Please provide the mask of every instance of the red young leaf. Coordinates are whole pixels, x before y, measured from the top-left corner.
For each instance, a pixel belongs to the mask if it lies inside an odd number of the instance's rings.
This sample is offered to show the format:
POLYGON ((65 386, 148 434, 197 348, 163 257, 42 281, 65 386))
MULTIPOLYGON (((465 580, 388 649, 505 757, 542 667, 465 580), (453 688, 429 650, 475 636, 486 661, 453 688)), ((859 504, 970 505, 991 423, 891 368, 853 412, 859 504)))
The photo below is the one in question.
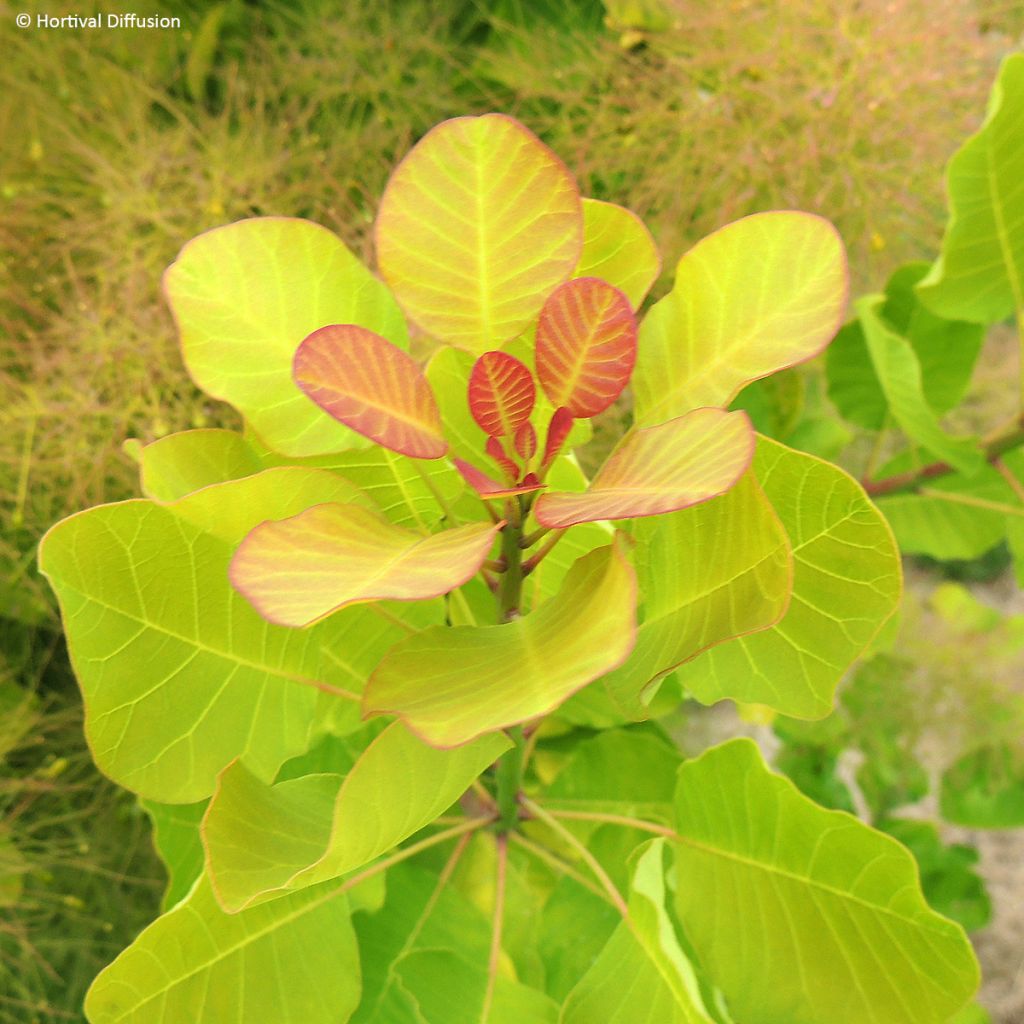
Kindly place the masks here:
POLYGON ((454 456, 452 460, 461 475, 477 492, 480 496, 486 499, 498 499, 536 491, 545 486, 534 478, 527 483, 508 486, 494 480, 474 466, 454 456))
POLYGON ((475 421, 491 437, 510 436, 530 416, 535 402, 535 383, 528 367, 512 356, 500 351, 489 351, 480 356, 472 368, 468 388, 469 407, 475 421))
POLYGON ((536 432, 531 423, 527 421, 521 424, 517 429, 514 438, 514 443, 517 453, 527 463, 534 455, 537 448, 537 439, 536 432))
POLYGON ((508 478, 513 482, 519 477, 519 468, 507 454, 500 440, 495 437, 488 437, 485 447, 487 453, 502 469, 508 478))
POLYGON ((573 426, 574 419, 568 408, 560 407, 555 411, 549 424, 542 465, 545 469, 554 459, 561 449, 573 426))
POLYGON ((299 388, 331 416, 384 447, 415 458, 436 459, 445 455, 449 448, 442 435, 440 415, 433 392, 419 365, 407 354, 374 332, 356 325, 331 325, 313 332, 300 345, 293 360, 293 376, 299 388))
POLYGON ((598 278, 589 277, 570 280, 553 291, 542 309, 536 335, 536 368, 542 388, 555 407, 565 406, 576 418, 590 418, 610 406, 628 383, 636 360, 637 344, 636 320, 628 299, 622 292, 598 278))

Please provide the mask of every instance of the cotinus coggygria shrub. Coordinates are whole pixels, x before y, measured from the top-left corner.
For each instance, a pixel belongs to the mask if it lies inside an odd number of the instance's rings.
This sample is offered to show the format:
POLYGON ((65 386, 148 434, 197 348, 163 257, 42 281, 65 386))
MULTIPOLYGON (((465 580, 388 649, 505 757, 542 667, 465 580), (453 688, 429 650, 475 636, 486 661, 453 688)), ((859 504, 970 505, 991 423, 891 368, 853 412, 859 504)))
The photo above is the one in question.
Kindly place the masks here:
POLYGON ((803 719, 827 715, 838 680, 895 610, 901 569, 889 529, 856 482, 833 465, 754 434, 746 414, 728 408, 744 385, 822 352, 846 306, 846 261, 836 232, 821 218, 791 211, 758 214, 722 228, 681 257, 672 290, 639 321, 637 311, 660 268, 651 236, 628 210, 582 198, 568 169, 517 121, 497 114, 446 121, 425 136, 394 171, 376 218, 377 278, 329 231, 300 219, 260 218, 217 228, 187 244, 164 281, 188 368, 199 387, 240 411, 246 431, 194 430, 135 447, 145 498, 86 510, 53 527, 41 546, 41 567, 58 593, 97 765, 143 800, 170 877, 163 914, 95 980, 84 1007, 91 1024, 454 1024, 458 1023, 943 1024, 972 996, 978 969, 962 929, 925 905, 912 856, 894 840, 844 814, 819 808, 766 766, 753 742, 735 739, 686 760, 659 720, 685 700, 755 702, 803 719), (635 421, 589 481, 572 453, 629 384, 635 421))

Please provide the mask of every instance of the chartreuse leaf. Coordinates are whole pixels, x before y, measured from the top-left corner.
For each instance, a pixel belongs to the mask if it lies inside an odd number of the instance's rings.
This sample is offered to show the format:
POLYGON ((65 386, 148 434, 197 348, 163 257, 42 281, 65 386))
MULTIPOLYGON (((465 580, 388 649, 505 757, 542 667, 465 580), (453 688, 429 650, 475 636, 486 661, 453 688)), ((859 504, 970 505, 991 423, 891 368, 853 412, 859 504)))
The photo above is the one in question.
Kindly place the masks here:
POLYGON ((582 277, 566 282, 553 291, 542 308, 536 331, 535 356, 539 381, 553 408, 565 407, 576 418, 590 418, 607 409, 622 392, 628 382, 636 360, 637 330, 634 314, 626 295, 598 277, 582 277))
POLYGON ((650 310, 641 327, 638 360, 633 379, 636 421, 643 425, 658 423, 701 406, 727 406, 745 384, 818 355, 839 328, 847 297, 847 268, 842 244, 834 228, 826 221, 810 214, 784 211, 756 214, 730 224, 702 240, 679 260, 674 289, 650 310))
POLYGON ((204 856, 199 827, 207 806, 206 801, 189 804, 161 804, 147 799, 140 803, 151 819, 154 845, 167 872, 168 882, 161 903, 161 910, 165 912, 185 898, 203 869, 204 856))
POLYGON ((726 492, 744 474, 754 453, 754 435, 746 413, 707 408, 697 410, 654 427, 636 429, 627 434, 604 463, 585 493, 549 492, 539 497, 535 512, 538 523, 548 528, 564 528, 578 523, 652 516, 687 508, 726 492))
POLYGON ((202 877, 185 900, 153 923, 95 979, 84 1002, 89 1024, 242 1024, 255 1020, 307 1024, 335 1024, 348 1018, 360 998, 359 954, 346 900, 336 883, 311 889, 235 915, 228 915, 218 906, 208 881, 202 877))
POLYGON ((897 606, 901 587, 901 567, 889 525, 852 478, 834 465, 760 437, 753 470, 789 535, 795 563, 791 602, 783 618, 771 628, 715 646, 678 669, 680 682, 698 701, 709 703, 728 698, 744 702, 766 704, 781 713, 801 718, 823 717, 830 710, 835 687, 848 667, 864 650, 897 606))
POLYGON ((395 713, 428 743, 444 747, 456 746, 489 731, 548 713, 580 688, 625 660, 635 640, 636 580, 619 541, 582 557, 568 574, 558 595, 527 615, 502 625, 430 628, 396 645, 381 662, 367 686, 363 704, 365 714, 395 713))
POLYGON ((628 904, 629 920, 620 923, 590 970, 570 993, 563 1010, 560 1024, 589 1024, 598 1020, 605 1024, 713 1024, 713 1019, 705 1008, 694 969, 682 949, 665 905, 664 865, 665 839, 655 839, 645 844, 635 857, 628 904))
POLYGON ((361 324, 405 348, 409 340, 401 312, 388 291, 356 258, 338 237, 319 225, 299 219, 268 217, 242 221, 204 233, 187 244, 164 276, 164 288, 179 330, 185 363, 197 384, 208 394, 232 403, 266 444, 289 457, 315 455, 366 445, 360 438, 309 402, 292 380, 292 360, 298 346, 310 333, 328 324, 361 324))
POLYGON ((499 350, 482 354, 473 365, 468 382, 468 401, 471 414, 482 430, 491 438, 511 437, 529 418, 534 406, 536 390, 532 375, 526 366, 512 356, 499 350))
POLYGON ((618 205, 585 197, 582 201, 584 218, 583 249, 573 277, 597 277, 616 287, 626 295, 634 309, 638 309, 660 272, 661 260, 655 242, 643 222, 631 211, 618 205))
MULTIPOLYGON (((73 516, 52 528, 41 544, 40 565, 59 597, 71 656, 86 704, 86 733, 97 765, 119 783, 155 801, 195 803, 212 792, 217 772, 238 756, 260 777, 269 780, 283 761, 307 748, 320 698, 353 707, 368 670, 388 646, 414 629, 368 608, 351 609, 306 633, 267 624, 230 585, 226 574, 235 546, 254 525, 268 518, 293 515, 315 503, 359 497, 350 483, 326 471, 294 467, 274 469, 240 480, 207 487, 166 506, 138 500, 100 507, 73 516), (322 696, 317 689, 350 691, 350 698, 322 696)), ((437 621, 428 607, 420 617, 437 621)))
POLYGON ((142 494, 159 501, 172 501, 205 486, 255 474, 264 468, 257 452, 242 435, 230 430, 204 429, 186 431, 169 435, 142 447, 140 453, 140 473, 142 494))
POLYGON ((780 619, 789 604, 793 573, 793 560, 786 531, 751 470, 724 496, 672 515, 640 521, 636 526, 638 582, 645 599, 636 648, 625 664, 604 678, 604 687, 619 708, 634 718, 646 717, 655 681, 712 645, 771 626, 780 619))
POLYGON ((268 787, 237 761, 223 772, 204 824, 204 839, 212 881, 220 903, 232 912, 243 908, 260 897, 306 887, 359 868, 431 822, 460 797, 478 775, 512 745, 504 734, 491 735, 451 751, 429 747, 396 722, 379 734, 362 753, 343 781, 338 775, 307 775, 268 787))
POLYGON ((939 260, 917 288, 922 301, 942 316, 985 324, 994 323, 1024 308, 1024 196, 1019 185, 1024 178, 1024 151, 1019 143, 1024 122, 1024 54, 1012 54, 1004 60, 991 95, 986 119, 980 130, 961 147, 948 164, 947 181, 951 211, 939 260))
POLYGON ((964 755, 944 772, 941 781, 941 810, 943 818, 953 823, 974 828, 1011 828, 1024 826, 1024 753, 1004 742, 984 745, 964 755))
POLYGON ((741 738, 714 748, 679 768, 677 796, 676 905, 678 917, 708 975, 723 992, 731 1014, 745 1024, 773 1024, 796 1021, 812 1024, 858 1024, 872 1020, 895 1024, 942 1024, 970 998, 978 984, 978 966, 963 929, 930 910, 921 894, 916 866, 910 854, 894 840, 865 826, 847 813, 823 810, 798 792, 790 781, 767 770, 754 743, 741 738))
POLYGON ((331 503, 318 505, 286 520, 265 522, 252 529, 235 553, 228 573, 232 583, 268 621, 287 626, 304 627, 349 605, 386 599, 407 601, 438 597, 466 583, 479 571, 501 527, 488 522, 470 524, 427 536, 389 523, 379 512, 356 505, 331 503))
POLYGON ((381 199, 375 230, 379 268, 408 315, 429 334, 445 342, 477 353, 497 348, 520 333, 537 314, 550 291, 567 278, 580 257, 582 241, 582 210, 577 185, 563 163, 524 126, 502 114, 450 119, 428 132, 396 168, 381 199))
POLYGON ((296 383, 304 393, 326 412, 358 433, 393 451, 420 459, 438 459, 447 452, 447 445, 442 435, 440 417, 434 395, 419 365, 405 352, 376 333, 357 324, 325 326, 305 338, 294 355, 293 372, 296 383))
POLYGON ((979 471, 984 463, 984 458, 974 439, 949 437, 941 428, 924 395, 920 365, 910 343, 885 323, 880 312, 885 300, 883 295, 869 295, 858 300, 856 307, 863 330, 867 349, 892 415, 909 437, 921 444, 939 458, 948 462, 962 472, 969 474, 979 471))

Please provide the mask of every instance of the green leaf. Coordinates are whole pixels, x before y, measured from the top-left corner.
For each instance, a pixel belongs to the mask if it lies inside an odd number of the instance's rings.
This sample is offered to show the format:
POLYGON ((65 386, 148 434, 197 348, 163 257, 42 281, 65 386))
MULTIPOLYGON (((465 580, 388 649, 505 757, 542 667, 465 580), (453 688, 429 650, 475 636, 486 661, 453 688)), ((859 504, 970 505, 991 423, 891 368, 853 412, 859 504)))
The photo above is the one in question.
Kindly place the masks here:
POLYGON ((798 1021, 808 1024, 860 1024, 871 1019, 893 1024, 942 1024, 972 996, 979 982, 976 959, 961 928, 928 908, 919 889, 916 866, 910 854, 893 839, 871 829, 845 813, 821 809, 799 793, 790 781, 767 770, 754 743, 741 738, 719 746, 680 767, 677 796, 677 914, 711 980, 723 991, 731 1013, 746 1024, 798 1021))
POLYGON ((785 211, 756 214, 726 226, 701 241, 680 259, 673 290, 650 310, 641 327, 638 361, 633 380, 636 422, 645 425, 661 422, 701 406, 727 406, 745 384, 802 361, 819 354, 839 328, 847 296, 846 260, 839 236, 828 222, 809 214, 785 211))
POLYGON ((687 508, 722 494, 734 486, 750 464, 755 438, 747 414, 703 407, 660 425, 629 431, 608 458, 584 493, 546 491, 538 500, 534 512, 540 525, 557 529, 587 522, 654 516, 687 508))
POLYGON ((168 874, 168 881, 161 903, 161 910, 165 912, 184 899, 203 870, 204 856, 199 827, 207 806, 207 800, 191 804, 163 804, 143 799, 140 803, 152 821, 154 846, 168 874))
POLYGON ((984 745, 964 755, 945 771, 942 776, 940 803, 942 817, 952 823, 973 828, 1012 828, 1024 826, 1024 754, 1004 742, 984 745))
POLYGON ((158 501, 171 502, 202 487, 255 474, 264 468, 257 453, 243 436, 233 431, 217 429, 188 430, 167 436, 142 447, 140 453, 141 490, 146 496, 158 501))
POLYGON ((387 871, 387 898, 382 911, 371 915, 356 915, 355 922, 363 964, 363 996, 350 1024, 420 1024, 411 996, 400 983, 396 969, 403 956, 422 950, 450 950, 487 961, 492 925, 475 906, 437 875, 405 862, 387 871))
MULTIPOLYGON (((86 705, 86 733, 98 767, 121 784, 146 797, 167 803, 190 803, 211 795, 217 773, 237 756, 259 777, 269 781, 284 760, 305 750, 317 725, 318 705, 344 703, 352 715, 366 675, 388 646, 415 629, 369 607, 352 608, 308 631, 299 632, 266 623, 230 585, 226 574, 235 546, 252 527, 263 520, 293 515, 318 502, 353 499, 353 485, 322 469, 276 468, 244 479, 207 487, 166 506, 135 500, 82 512, 53 527, 41 543, 40 563, 60 601, 71 656, 86 705)), ((436 621, 436 606, 416 606, 417 621, 436 621)))
POLYGON ((664 860, 665 840, 656 839, 647 843, 636 857, 629 898, 629 921, 621 922, 591 969, 568 996, 560 1024, 591 1024, 597 1020, 605 1024, 714 1024, 704 1005, 695 971, 682 949, 665 905, 664 860))
POLYGON ((636 648, 626 663, 603 680, 606 691, 623 711, 638 719, 646 716, 657 687, 653 685, 669 672, 715 644, 770 626, 779 620, 788 606, 793 574, 793 562, 787 533, 752 472, 748 472, 728 493, 702 505, 667 516, 642 521, 636 525, 638 581, 645 600, 636 648))
POLYGON ((329 230, 308 221, 281 217, 248 219, 204 233, 187 244, 164 276, 164 288, 179 330, 185 363, 197 384, 209 394, 233 404, 267 445, 288 456, 309 456, 366 446, 361 438, 319 409, 301 392, 292 379, 292 361, 299 344, 311 333, 328 324, 360 324, 406 349, 409 340, 402 315, 390 293, 329 230))
POLYGON ((348 1018, 360 998, 360 971, 358 951, 346 901, 337 884, 311 889, 236 915, 227 915, 217 904, 206 878, 199 880, 187 899, 149 926, 120 956, 95 979, 85 999, 85 1013, 91 1024, 246 1024, 253 1019, 281 1024, 335 1024, 348 1018))
POLYGON ((479 117, 460 117, 441 123, 425 135, 394 171, 382 197, 375 228, 379 266, 409 317, 433 337, 476 353, 497 348, 519 334, 538 313, 549 291, 568 278, 580 255, 582 242, 582 209, 576 184, 564 164, 525 127, 503 114, 489 114, 479 117))
POLYGON ((1013 54, 1005 58, 989 101, 985 124, 954 155, 948 167, 947 182, 951 211, 940 258, 917 289, 922 301, 941 316, 986 324, 995 323, 1024 308, 1024 195, 1019 186, 1024 177, 1024 151, 1020 145, 1021 128, 1024 123, 1024 55, 1013 54))
POLYGON ((597 277, 619 289, 627 296, 634 310, 638 309, 661 270, 661 260, 654 239, 642 221, 631 211, 615 204, 584 197, 582 201, 584 220, 583 248, 572 278, 597 277))
POLYGON ((975 931, 985 926, 991 918, 991 904, 983 880, 973 869, 980 856, 974 847, 962 844, 943 845, 936 825, 928 822, 896 818, 889 818, 880 822, 878 827, 899 841, 910 850, 919 866, 922 890, 930 906, 939 913, 957 922, 968 931, 975 931))
POLYGON ((305 627, 345 607, 370 601, 391 600, 411 601, 438 597, 464 584, 480 570, 501 528, 489 522, 470 524, 427 536, 390 523, 377 511, 350 504, 329 503, 315 506, 286 520, 265 522, 252 529, 235 552, 229 571, 232 584, 269 621, 288 626, 305 627))
POLYGON ((703 704, 725 699, 765 704, 784 714, 802 718, 822 717, 830 710, 836 685, 851 663, 860 656, 897 606, 901 588, 901 565, 887 522, 848 474, 831 464, 760 437, 754 464, 755 473, 788 533, 794 557, 793 593, 788 610, 780 621, 769 629, 720 644, 678 669, 681 684, 703 704))
POLYGON ((428 747, 397 722, 390 725, 366 748, 344 780, 335 775, 309 775, 268 787, 238 762, 223 771, 203 829, 212 884, 222 905, 233 913, 261 897, 306 887, 360 868, 431 822, 458 799, 482 771, 512 745, 503 734, 489 736, 451 751, 428 747))
POLYGON ((856 307, 863 328, 865 342, 889 408, 894 418, 908 436, 965 474, 977 473, 985 463, 975 439, 950 437, 941 428, 924 395, 920 365, 910 343, 886 324, 881 315, 884 296, 873 295, 857 300, 856 307))
POLYGON ((548 713, 586 684, 624 661, 635 641, 636 577, 617 542, 580 558, 568 575, 559 594, 528 615, 498 626, 441 627, 428 629, 393 648, 376 669, 365 691, 364 714, 394 713, 427 742, 442 747, 455 746, 490 731, 548 713))

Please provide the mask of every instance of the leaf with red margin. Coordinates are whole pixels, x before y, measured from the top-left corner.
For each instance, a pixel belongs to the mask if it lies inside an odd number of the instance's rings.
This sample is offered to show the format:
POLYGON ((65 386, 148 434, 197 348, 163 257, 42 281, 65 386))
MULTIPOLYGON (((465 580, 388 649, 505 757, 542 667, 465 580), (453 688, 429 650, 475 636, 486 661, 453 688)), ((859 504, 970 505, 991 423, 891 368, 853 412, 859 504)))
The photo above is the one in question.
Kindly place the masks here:
POLYGON ((729 405, 738 392, 750 382, 819 355, 840 328, 847 300, 848 276, 844 246, 833 225, 820 217, 802 212, 776 211, 747 216, 705 237, 679 260, 673 290, 649 310, 641 326, 638 359, 632 383, 636 424, 658 423, 698 407, 729 405))
POLYGON ((574 418, 567 408, 562 407, 556 409, 549 424, 542 466, 546 468, 557 456, 570 433, 574 423, 574 418))
POLYGON ((747 414, 706 407, 660 425, 631 431, 616 448, 598 472, 587 491, 582 493, 552 492, 539 497, 535 510, 538 523, 549 528, 563 528, 579 523, 650 516, 675 511, 698 504, 729 490, 745 472, 753 456, 756 439, 747 414))
POLYGON ((661 270, 661 261, 654 239, 642 221, 630 210, 614 204, 590 198, 583 198, 584 237, 582 254, 572 277, 597 277, 619 288, 629 299, 634 309, 638 309, 661 270))
POLYGON ((591 277, 571 280, 557 288, 548 298, 541 312, 536 335, 536 365, 538 378, 545 393, 555 407, 567 407, 576 418, 587 418, 597 415, 613 403, 628 383, 637 356, 637 325, 629 300, 622 292, 600 279, 591 277))
POLYGON ((557 596, 526 616, 502 625, 429 628, 393 647, 374 672, 364 693, 364 715, 396 713, 412 731, 434 746, 453 747, 489 732, 546 714, 590 682, 621 664, 633 648, 636 631, 636 577, 623 551, 621 536, 614 544, 597 549, 575 562, 557 596))
POLYGON ((498 499, 533 492, 543 488, 544 484, 536 481, 536 477, 519 485, 506 485, 494 480, 471 464, 457 457, 453 457, 452 461, 461 475, 480 496, 487 499, 498 499))
POLYGON ((407 354, 374 332, 356 325, 330 325, 311 333, 300 345, 294 356, 293 372, 296 383, 314 402, 336 419, 388 449, 416 458, 435 459, 443 457, 449 448, 442 435, 440 415, 431 387, 418 364, 407 354))
POLYGON ((382 197, 375 228, 379 269, 407 314, 431 336, 475 353, 497 348, 523 331, 535 319, 551 290, 568 278, 582 251, 583 215, 577 184, 561 160, 518 121, 498 113, 475 117, 460 117, 442 123, 426 134, 394 171, 382 197))
POLYGON ((458 527, 428 536, 390 523, 376 511, 356 505, 331 503, 316 505, 288 519, 264 522, 250 531, 236 551, 229 568, 229 581, 269 623, 302 628, 350 605, 380 600, 416 601, 440 596, 471 580, 486 559, 501 526, 487 522, 458 527))
POLYGON ((515 448, 520 457, 526 462, 532 459, 537 449, 537 434, 531 422, 524 422, 517 430, 514 437, 515 448))
POLYGON ((536 391, 532 375, 528 367, 512 356, 499 350, 483 353, 475 362, 468 382, 468 400, 471 413, 479 426, 491 437, 503 437, 513 435, 518 427, 528 419, 534 407, 536 391))

